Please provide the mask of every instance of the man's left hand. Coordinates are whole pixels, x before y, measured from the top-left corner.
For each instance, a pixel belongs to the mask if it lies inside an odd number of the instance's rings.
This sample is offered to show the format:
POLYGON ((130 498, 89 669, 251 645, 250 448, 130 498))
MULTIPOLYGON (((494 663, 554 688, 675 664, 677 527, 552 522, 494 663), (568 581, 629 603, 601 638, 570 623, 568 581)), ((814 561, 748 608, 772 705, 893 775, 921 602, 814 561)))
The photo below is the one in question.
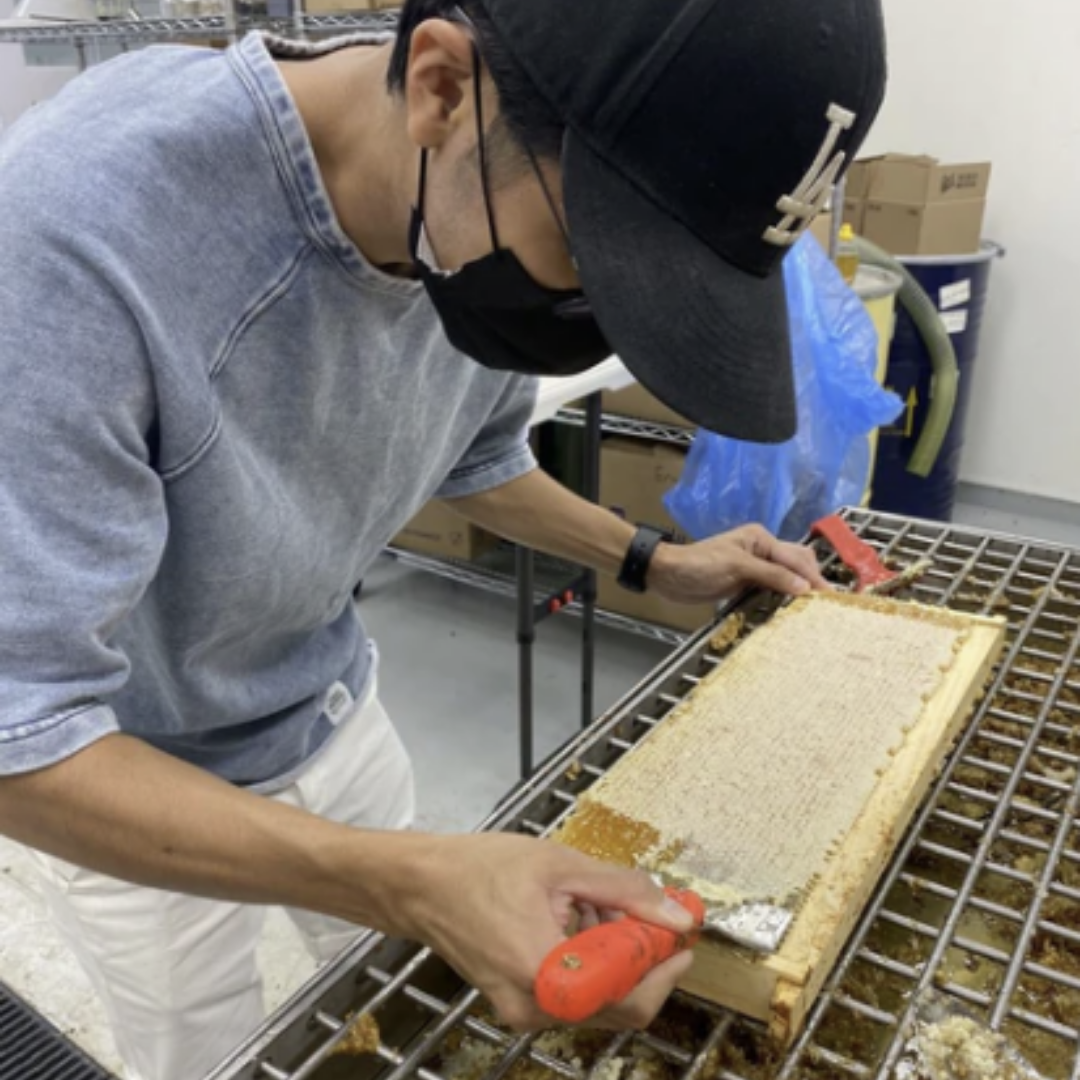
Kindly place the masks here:
POLYGON ((830 587, 821 573, 814 552, 807 547, 780 541, 759 525, 747 525, 722 535, 690 545, 661 544, 655 553, 648 574, 648 590, 674 602, 690 604, 728 599, 749 587, 763 587, 782 594, 797 596, 815 589, 826 589, 830 587))

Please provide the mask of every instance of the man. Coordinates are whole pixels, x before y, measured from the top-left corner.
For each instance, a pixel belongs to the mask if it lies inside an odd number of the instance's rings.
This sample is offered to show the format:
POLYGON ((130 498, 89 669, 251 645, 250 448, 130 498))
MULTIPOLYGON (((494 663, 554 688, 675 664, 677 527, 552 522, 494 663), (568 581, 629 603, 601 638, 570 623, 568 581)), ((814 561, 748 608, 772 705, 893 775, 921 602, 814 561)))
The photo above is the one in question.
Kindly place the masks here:
MULTIPOLYGON (((261 1017, 254 949, 260 904, 290 908, 316 954, 327 956, 361 925, 430 943, 522 1030, 546 1024, 530 992, 536 968, 576 913, 622 910, 677 929, 687 921, 647 879, 523 837, 403 834, 413 805, 408 762, 375 697, 375 656, 350 602, 351 588, 389 538, 433 494, 499 534, 583 562, 676 601, 714 600, 750 584, 794 594, 823 584, 810 555, 753 527, 680 549, 565 492, 536 469, 524 436, 536 375, 580 372, 616 350, 645 385, 697 423, 740 438, 779 441, 793 434, 794 410, 780 263, 865 135, 884 92, 883 40, 877 0, 543 0, 408 0, 394 45, 353 38, 313 49, 252 36, 224 54, 179 48, 146 50, 92 70, 22 121, 0 146, 0 431, 0 829, 38 851, 51 911, 103 996, 130 1077, 187 1080, 204 1075, 261 1017)), ((624 1003, 595 1019, 608 1027, 646 1024, 690 962, 685 953, 654 971, 624 1003)))

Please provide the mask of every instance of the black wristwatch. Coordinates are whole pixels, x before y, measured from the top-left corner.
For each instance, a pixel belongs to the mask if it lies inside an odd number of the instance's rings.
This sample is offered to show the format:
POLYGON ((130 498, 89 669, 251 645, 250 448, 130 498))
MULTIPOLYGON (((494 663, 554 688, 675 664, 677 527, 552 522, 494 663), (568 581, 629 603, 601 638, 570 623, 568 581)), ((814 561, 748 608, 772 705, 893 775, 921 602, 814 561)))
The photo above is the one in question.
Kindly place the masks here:
POLYGON ((618 585, 634 593, 645 593, 647 587, 646 582, 649 565, 657 547, 666 537, 665 532, 646 526, 639 526, 626 555, 617 579, 618 585))

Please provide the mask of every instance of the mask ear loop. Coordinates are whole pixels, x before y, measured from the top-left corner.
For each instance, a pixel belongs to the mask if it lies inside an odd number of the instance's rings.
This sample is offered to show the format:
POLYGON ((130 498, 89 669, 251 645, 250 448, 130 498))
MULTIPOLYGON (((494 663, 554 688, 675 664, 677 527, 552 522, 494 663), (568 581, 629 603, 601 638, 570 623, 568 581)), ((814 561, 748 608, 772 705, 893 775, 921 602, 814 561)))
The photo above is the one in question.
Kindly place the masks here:
POLYGON ((419 175, 417 197, 417 211, 422 219, 424 210, 424 199, 426 186, 428 159, 428 152, 426 147, 421 149, 419 175))
POLYGON ((474 105, 477 124, 478 150, 483 195, 485 208, 493 249, 497 251, 500 247, 490 196, 489 175, 485 132, 483 122, 481 78, 481 64, 479 51, 474 40, 471 44, 473 61, 474 87, 474 105))
POLYGON ((564 240, 565 245, 573 265, 577 269, 577 263, 573 250, 568 230, 558 210, 553 196, 533 150, 530 144, 524 143, 524 149, 536 176, 544 198, 564 240))
POLYGON ((478 146, 478 153, 485 209, 493 250, 500 250, 500 245, 491 202, 488 163, 483 118, 481 79, 481 58, 476 39, 478 33, 474 23, 460 6, 455 6, 451 18, 470 31, 470 41, 473 63, 474 91, 474 106, 477 126, 478 146))

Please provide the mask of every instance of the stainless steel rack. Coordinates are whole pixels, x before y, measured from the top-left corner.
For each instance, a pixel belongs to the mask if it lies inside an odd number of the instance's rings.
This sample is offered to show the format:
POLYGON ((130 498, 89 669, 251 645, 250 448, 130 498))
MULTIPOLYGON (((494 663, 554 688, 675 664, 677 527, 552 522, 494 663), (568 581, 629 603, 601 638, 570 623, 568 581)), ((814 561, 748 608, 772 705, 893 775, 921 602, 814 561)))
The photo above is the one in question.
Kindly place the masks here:
MULTIPOLYGON (((697 429, 664 424, 636 418, 612 414, 604 414, 602 418, 602 430, 604 434, 636 438, 688 448, 692 445, 697 429)), ((556 415, 556 422, 583 428, 587 423, 586 410, 580 409, 564 408, 556 415)))
MULTIPOLYGON (((1080 551, 969 529, 854 511, 848 517, 858 533, 899 563, 929 556, 935 567, 912 591, 923 602, 1007 616, 1010 642, 986 695, 873 897, 815 1007, 803 1036, 786 1055, 775 1051, 755 1024, 677 993, 648 1032, 524 1037, 501 1030, 473 992, 428 950, 368 933, 323 970, 213 1074, 212 1080, 556 1080, 600 1080, 621 1074, 628 1080, 831 1080, 849 1077, 886 1079, 894 1073, 920 993, 933 985, 964 1004, 971 1014, 1009 1038, 1049 1080, 1077 1080, 1080 1069, 1080 551), (372 1014, 382 1034, 376 1053, 358 1059, 334 1055, 352 1015, 372 1014), (482 1065, 464 1072, 452 1063, 463 1041, 483 1050, 482 1065)), ((723 659, 705 630, 688 641, 648 679, 510 794, 481 828, 544 836, 556 827, 586 789, 670 712, 723 659)), ((722 613, 720 623, 740 613, 752 628, 770 618, 778 602, 755 593, 722 613)))
MULTIPOLYGON (((403 564, 464 585, 514 599, 518 594, 513 551, 500 547, 474 561, 457 560, 426 555, 391 546, 387 551, 403 564)), ((673 647, 681 644, 689 635, 683 632, 597 608, 595 617, 598 624, 664 643, 673 647)), ((553 593, 561 591, 572 575, 581 570, 569 563, 542 555, 537 555, 535 598, 539 604, 553 593)), ((583 615, 583 606, 579 596, 561 607, 560 612, 579 617, 583 615)))
POLYGON ((392 31, 398 22, 395 11, 379 11, 320 15, 298 15, 292 18, 244 18, 237 16, 209 16, 189 18, 116 19, 84 22, 33 20, 0 20, 0 43, 32 45, 75 45, 105 42, 130 46, 161 41, 222 39, 252 29, 265 29, 283 36, 320 36, 358 31, 392 31))

